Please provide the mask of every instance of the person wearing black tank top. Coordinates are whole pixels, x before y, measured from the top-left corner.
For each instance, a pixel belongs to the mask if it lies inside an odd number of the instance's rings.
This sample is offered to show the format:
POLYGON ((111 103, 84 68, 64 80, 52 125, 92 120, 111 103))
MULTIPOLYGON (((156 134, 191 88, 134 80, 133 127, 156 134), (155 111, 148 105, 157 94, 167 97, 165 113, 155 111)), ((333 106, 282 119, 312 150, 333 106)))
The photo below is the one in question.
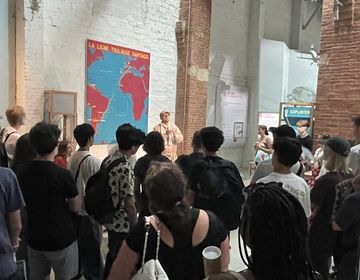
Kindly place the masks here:
MULTIPOLYGON (((198 209, 188 207, 185 202, 186 180, 180 169, 175 164, 154 162, 149 169, 144 184, 145 190, 148 194, 151 214, 149 236, 145 261, 155 258, 157 230, 160 230, 160 239, 159 260, 170 280, 197 280, 204 279, 204 270, 202 256, 202 250, 208 246, 218 246, 221 250, 221 265, 222 271, 227 271, 229 262, 229 243, 227 232, 222 223, 213 213, 198 209)), ((129 280, 140 267, 146 230, 145 225, 145 218, 142 218, 137 225, 133 227, 128 237, 121 248, 110 273, 109 280, 129 280)))

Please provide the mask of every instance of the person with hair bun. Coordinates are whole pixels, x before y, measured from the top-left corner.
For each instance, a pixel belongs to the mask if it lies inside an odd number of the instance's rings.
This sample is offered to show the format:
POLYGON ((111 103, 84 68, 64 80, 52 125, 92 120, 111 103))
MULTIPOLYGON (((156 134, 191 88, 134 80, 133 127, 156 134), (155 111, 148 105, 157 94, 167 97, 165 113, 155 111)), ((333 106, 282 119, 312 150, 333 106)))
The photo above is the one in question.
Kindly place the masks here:
POLYGON ((134 169, 135 180, 134 187, 134 191, 136 202, 137 208, 139 212, 139 216, 146 216, 150 215, 147 195, 146 194, 143 189, 143 185, 147 171, 151 163, 155 161, 158 162, 170 162, 170 159, 162 154, 165 148, 164 144, 164 140, 161 134, 156 131, 151 131, 146 137, 143 147, 144 150, 147 154, 137 160, 134 169))
POLYGON ((229 262, 229 243, 227 232, 222 224, 213 213, 189 207, 185 202, 186 186, 186 179, 182 172, 175 164, 154 162, 149 169, 144 184, 149 200, 150 210, 153 215, 147 218, 140 219, 138 223, 131 231, 128 237, 122 246, 112 267, 108 280, 129 280, 133 275, 140 268, 146 229, 146 219, 150 221, 149 236, 145 261, 155 258, 157 239, 157 233, 159 229, 161 239, 159 251, 159 260, 169 279, 174 280, 197 280, 204 279, 204 270, 202 252, 207 246, 218 246, 221 250, 221 271, 227 271, 229 262))
POLYGON ((272 151, 272 140, 265 125, 259 125, 258 128, 258 133, 259 137, 257 142, 254 144, 254 148, 256 152, 254 160, 256 165, 260 162, 271 157, 272 151))

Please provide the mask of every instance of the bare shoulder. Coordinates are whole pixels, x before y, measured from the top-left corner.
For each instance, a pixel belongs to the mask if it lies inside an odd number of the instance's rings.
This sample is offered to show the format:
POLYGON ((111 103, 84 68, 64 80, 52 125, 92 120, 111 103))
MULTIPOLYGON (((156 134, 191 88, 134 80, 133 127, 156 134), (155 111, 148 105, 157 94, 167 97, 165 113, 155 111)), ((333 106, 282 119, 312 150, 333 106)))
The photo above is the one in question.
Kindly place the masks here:
POLYGON ((193 246, 197 246, 199 244, 206 238, 209 228, 209 218, 207 213, 203 210, 199 210, 199 215, 193 232, 192 241, 193 246))

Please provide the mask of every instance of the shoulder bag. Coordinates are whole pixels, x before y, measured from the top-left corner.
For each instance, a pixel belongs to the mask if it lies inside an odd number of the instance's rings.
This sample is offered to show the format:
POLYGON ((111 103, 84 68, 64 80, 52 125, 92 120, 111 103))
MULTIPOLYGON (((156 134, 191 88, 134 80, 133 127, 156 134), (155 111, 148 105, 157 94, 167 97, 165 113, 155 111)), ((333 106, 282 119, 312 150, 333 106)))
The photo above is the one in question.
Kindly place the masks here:
POLYGON ((135 280, 169 280, 169 279, 166 273, 162 267, 158 259, 159 250, 160 242, 160 231, 158 228, 157 233, 157 242, 155 259, 148 260, 145 264, 145 259, 147 248, 148 240, 150 225, 150 221, 151 217, 147 217, 146 220, 145 224, 146 230, 144 244, 141 269, 140 267, 139 271, 130 279, 135 280))

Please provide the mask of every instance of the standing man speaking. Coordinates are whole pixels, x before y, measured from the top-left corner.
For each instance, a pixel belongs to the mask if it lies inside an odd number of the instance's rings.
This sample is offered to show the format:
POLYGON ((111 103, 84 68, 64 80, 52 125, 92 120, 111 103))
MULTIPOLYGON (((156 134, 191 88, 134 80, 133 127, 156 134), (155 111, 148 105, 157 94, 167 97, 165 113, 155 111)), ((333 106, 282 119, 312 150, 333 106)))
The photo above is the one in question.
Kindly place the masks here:
POLYGON ((174 124, 170 122, 170 112, 166 111, 162 111, 160 114, 161 123, 157 125, 154 127, 154 131, 161 133, 165 143, 165 150, 163 151, 163 155, 167 157, 172 161, 174 162, 176 160, 177 156, 177 145, 183 141, 183 136, 181 132, 178 127, 174 124))

